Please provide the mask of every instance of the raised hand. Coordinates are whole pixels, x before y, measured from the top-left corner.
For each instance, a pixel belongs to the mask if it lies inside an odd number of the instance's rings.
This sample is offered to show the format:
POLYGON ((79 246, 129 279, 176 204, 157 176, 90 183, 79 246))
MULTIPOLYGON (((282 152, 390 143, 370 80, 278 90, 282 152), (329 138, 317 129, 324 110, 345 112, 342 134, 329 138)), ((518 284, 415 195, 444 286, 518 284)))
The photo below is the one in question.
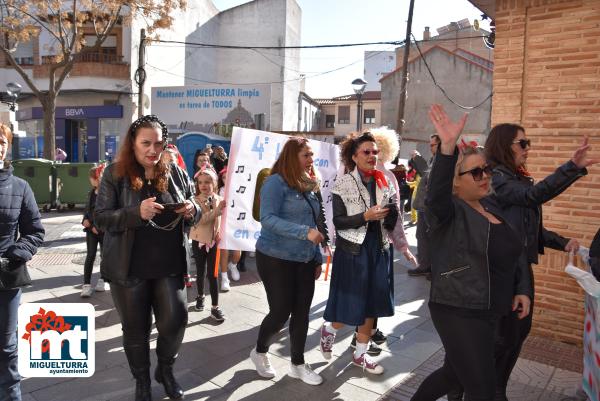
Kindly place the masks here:
POLYGON ((447 154, 453 153, 455 145, 459 138, 466 123, 467 117, 467 112, 457 122, 453 122, 449 117, 442 106, 438 104, 433 104, 428 113, 431 120, 441 141, 441 149, 442 153, 447 154))
POLYGON ((582 144, 575 152, 571 160, 577 165, 577 167, 581 169, 600 162, 600 159, 592 159, 588 158, 587 153, 591 147, 588 143, 589 140, 587 136, 585 136, 582 144))

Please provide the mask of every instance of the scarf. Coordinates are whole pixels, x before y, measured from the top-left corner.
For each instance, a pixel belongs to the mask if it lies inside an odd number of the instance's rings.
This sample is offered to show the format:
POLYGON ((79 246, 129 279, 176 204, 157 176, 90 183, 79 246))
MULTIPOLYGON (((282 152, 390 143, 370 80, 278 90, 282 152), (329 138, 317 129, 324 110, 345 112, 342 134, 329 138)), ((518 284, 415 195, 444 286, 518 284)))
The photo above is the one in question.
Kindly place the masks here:
POLYGON ((385 177, 384 173, 376 169, 369 170, 365 170, 359 169, 360 172, 363 176, 368 177, 373 177, 378 187, 381 189, 384 187, 389 187, 389 186, 385 177))

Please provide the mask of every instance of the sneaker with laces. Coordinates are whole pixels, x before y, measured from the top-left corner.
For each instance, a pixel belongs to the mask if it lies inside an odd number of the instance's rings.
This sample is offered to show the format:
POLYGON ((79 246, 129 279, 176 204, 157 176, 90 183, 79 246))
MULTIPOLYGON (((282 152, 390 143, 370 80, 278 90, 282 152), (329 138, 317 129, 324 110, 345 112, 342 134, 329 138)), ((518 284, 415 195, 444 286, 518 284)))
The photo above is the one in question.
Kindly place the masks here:
POLYGON ((384 368, 372 359, 369 355, 366 353, 357 358, 354 354, 353 357, 353 364, 357 366, 361 367, 366 371, 373 374, 379 375, 384 372, 384 368))
POLYGON ((211 310, 211 317, 217 321, 219 322, 223 322, 225 320, 225 316, 222 310, 218 307, 212 307, 211 310))
MULTIPOLYGON (((379 356, 382 351, 383 350, 372 341, 369 342, 369 347, 367 351, 368 354, 372 356, 379 356)), ((352 340, 350 346, 354 349, 356 349, 356 333, 355 333, 352 340)))
POLYGON ((326 328, 324 323, 321 328, 320 350, 324 358, 328 360, 332 358, 332 350, 333 344, 335 340, 336 334, 328 332, 326 328))
POLYGON ((228 278, 223 276, 222 275, 221 282, 221 290, 222 292, 226 292, 230 291, 230 282, 228 278))
POLYGON ((95 289, 96 292, 103 292, 109 290, 109 284, 105 282, 101 277, 97 282, 95 289))
POLYGON ((196 299, 196 303, 194 309, 197 311, 204 311, 205 307, 205 297, 203 296, 197 296, 196 299))
POLYGON ((234 281, 239 281, 240 279, 240 274, 237 268, 237 265, 231 262, 229 262, 228 266, 228 270, 231 276, 231 279, 234 281))
POLYGON ((85 284, 82 286, 82 290, 80 296, 80 297, 85 298, 89 298, 93 294, 94 290, 90 284, 85 284))
POLYGON ((371 337, 371 341, 378 345, 380 345, 386 342, 387 340, 387 336, 386 336, 378 329, 376 329, 376 331, 371 337))
POLYGON ((289 376, 293 378, 299 379, 306 383, 310 385, 319 385, 323 382, 323 378, 315 372, 312 369, 310 365, 306 363, 301 365, 295 365, 291 362, 289 376))
POLYGON ((184 276, 184 283, 186 288, 188 288, 192 287, 192 280, 190 275, 186 274, 184 276))
POLYGON ((275 377, 276 373, 272 366, 271 366, 269 358, 267 353, 258 353, 254 347, 250 354, 250 359, 254 364, 256 368, 257 373, 262 377, 271 379, 275 377))

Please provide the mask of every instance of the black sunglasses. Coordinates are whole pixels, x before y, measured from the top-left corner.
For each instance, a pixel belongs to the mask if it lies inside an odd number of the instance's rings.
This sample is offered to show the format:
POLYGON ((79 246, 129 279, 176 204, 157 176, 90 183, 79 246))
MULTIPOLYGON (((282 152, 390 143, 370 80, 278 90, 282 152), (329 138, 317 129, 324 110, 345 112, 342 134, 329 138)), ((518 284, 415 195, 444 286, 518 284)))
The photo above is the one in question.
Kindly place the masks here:
POLYGON ((528 147, 531 147, 531 140, 529 139, 521 139, 511 142, 514 144, 519 144, 522 149, 524 150, 528 147))
POLYGON ((462 176, 468 173, 472 175, 474 181, 481 181, 483 178, 483 174, 484 172, 487 176, 491 177, 493 172, 493 168, 489 165, 487 165, 483 167, 477 167, 467 171, 461 172, 459 172, 458 176, 462 176))

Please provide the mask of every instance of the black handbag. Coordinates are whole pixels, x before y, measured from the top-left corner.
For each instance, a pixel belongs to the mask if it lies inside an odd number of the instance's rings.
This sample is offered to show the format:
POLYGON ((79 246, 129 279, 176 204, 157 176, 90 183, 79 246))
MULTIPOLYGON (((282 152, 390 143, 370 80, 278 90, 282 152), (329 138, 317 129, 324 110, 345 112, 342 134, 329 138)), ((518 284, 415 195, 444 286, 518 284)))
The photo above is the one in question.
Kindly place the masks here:
POLYGON ((24 287, 31 286, 32 281, 25 262, 23 261, 14 261, 4 258, 0 258, 0 290, 6 290, 24 287))

